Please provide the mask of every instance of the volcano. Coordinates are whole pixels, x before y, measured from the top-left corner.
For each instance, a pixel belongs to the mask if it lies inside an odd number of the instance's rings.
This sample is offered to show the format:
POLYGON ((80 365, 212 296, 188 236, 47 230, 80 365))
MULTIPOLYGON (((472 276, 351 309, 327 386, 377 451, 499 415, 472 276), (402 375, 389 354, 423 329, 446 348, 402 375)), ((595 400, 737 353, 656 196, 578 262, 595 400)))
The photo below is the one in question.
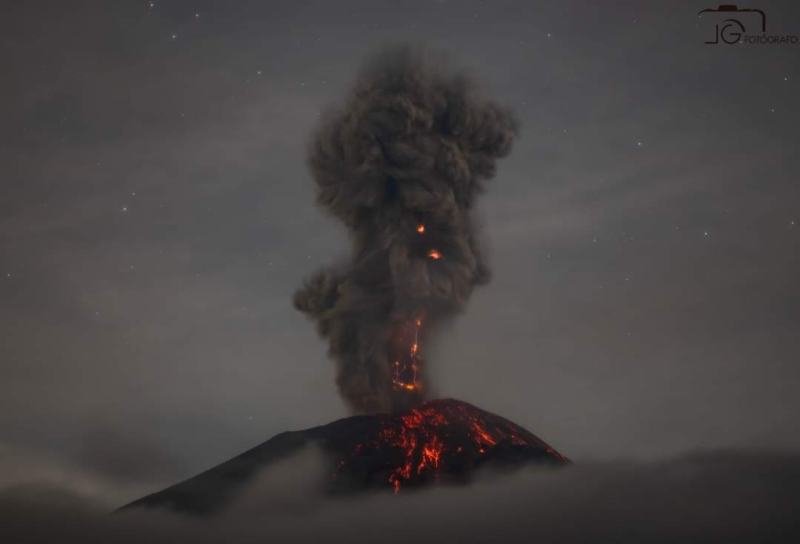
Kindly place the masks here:
POLYGON ((261 470, 276 462, 296 454, 306 446, 317 445, 330 463, 329 478, 324 485, 328 494, 348 494, 372 490, 399 493, 434 484, 467 483, 482 466, 509 469, 532 463, 555 466, 569 463, 568 459, 530 432, 506 419, 461 401, 450 399, 431 400, 403 413, 358 415, 304 430, 281 433, 250 450, 194 477, 126 505, 123 509, 137 507, 164 508, 192 515, 207 516, 222 510, 261 470))
POLYGON ((487 282, 490 275, 474 216, 474 204, 496 172, 495 162, 509 153, 519 125, 510 110, 485 97, 463 72, 451 70, 421 50, 403 46, 384 50, 365 64, 345 102, 322 117, 309 146, 308 162, 316 188, 316 203, 346 226, 352 247, 348 258, 315 271, 294 294, 293 305, 313 321, 320 336, 328 341, 328 354, 336 366, 336 383, 344 401, 357 415, 306 430, 282 433, 254 448, 195 477, 131 503, 128 507, 164 507, 192 514, 211 515, 240 494, 261 470, 312 445, 322 451, 329 467, 324 489, 332 495, 379 489, 396 493, 433 484, 466 482, 483 466, 510 468, 533 462, 563 466, 568 460, 530 432, 506 419, 453 399, 428 400, 426 344, 436 332, 464 309, 474 288, 487 282))

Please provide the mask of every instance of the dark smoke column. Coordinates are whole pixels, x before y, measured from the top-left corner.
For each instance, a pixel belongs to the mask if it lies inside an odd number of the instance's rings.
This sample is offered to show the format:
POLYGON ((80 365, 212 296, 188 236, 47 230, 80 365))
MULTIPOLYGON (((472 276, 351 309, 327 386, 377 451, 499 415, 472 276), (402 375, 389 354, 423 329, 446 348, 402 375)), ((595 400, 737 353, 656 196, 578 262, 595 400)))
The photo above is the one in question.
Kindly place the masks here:
POLYGON ((411 48, 395 48, 379 54, 364 67, 344 107, 328 117, 316 132, 310 150, 309 163, 318 190, 317 202, 344 222, 352 234, 352 259, 344 266, 318 271, 294 296, 295 306, 317 321, 319 333, 330 342, 329 354, 337 363, 337 383, 345 399, 357 411, 369 412, 403 409, 425 397, 423 347, 434 326, 463 308, 474 286, 488 280, 488 269, 477 244, 471 213, 475 199, 495 172, 495 160, 509 153, 517 127, 509 111, 481 97, 463 75, 453 73, 411 48))

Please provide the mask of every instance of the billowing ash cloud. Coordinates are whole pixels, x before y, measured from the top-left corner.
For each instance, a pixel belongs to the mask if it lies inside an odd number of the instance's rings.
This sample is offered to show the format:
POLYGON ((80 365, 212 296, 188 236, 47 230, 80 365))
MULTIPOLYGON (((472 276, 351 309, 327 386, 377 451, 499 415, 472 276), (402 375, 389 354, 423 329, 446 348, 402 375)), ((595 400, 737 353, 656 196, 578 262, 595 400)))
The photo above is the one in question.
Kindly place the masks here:
POLYGON ((295 306, 317 321, 319 333, 329 341, 329 353, 337 364, 337 383, 346 401, 356 410, 369 412, 403 408, 424 396, 422 346, 436 324, 463 308, 474 286, 488 280, 488 269, 477 242, 471 215, 474 203, 487 181, 495 175, 495 160, 509 153, 517 126, 508 110, 482 97, 468 78, 414 49, 403 47, 385 50, 365 65, 344 107, 327 117, 314 136, 308 159, 317 188, 317 202, 347 225, 354 245, 348 264, 318 271, 294 296, 295 306))

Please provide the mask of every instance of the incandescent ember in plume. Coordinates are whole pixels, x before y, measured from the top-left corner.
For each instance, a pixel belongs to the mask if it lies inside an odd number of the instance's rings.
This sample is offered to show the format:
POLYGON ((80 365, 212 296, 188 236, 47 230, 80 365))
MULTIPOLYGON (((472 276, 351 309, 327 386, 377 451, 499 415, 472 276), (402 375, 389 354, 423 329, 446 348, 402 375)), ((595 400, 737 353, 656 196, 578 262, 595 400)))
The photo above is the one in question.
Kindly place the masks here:
POLYGON ((352 254, 346 262, 316 272, 294 296, 295 306, 315 320, 321 335, 329 341, 329 355, 337 363, 336 381, 344 398, 356 412, 400 411, 419 404, 426 396, 424 345, 438 324, 462 310, 474 286, 488 280, 488 269, 479 248, 472 216, 475 199, 495 172, 495 161, 509 152, 517 127, 509 111, 482 96, 468 78, 418 51, 402 47, 384 51, 365 65, 343 107, 329 113, 313 137, 308 160, 317 188, 317 203, 346 224, 352 239, 352 254))

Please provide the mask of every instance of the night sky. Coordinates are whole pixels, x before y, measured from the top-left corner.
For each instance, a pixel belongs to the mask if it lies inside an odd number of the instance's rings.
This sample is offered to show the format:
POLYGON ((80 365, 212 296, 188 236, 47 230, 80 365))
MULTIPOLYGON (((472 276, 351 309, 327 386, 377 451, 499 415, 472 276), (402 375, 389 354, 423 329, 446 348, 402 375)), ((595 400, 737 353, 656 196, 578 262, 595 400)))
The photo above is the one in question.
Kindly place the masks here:
MULTIPOLYGON (((344 97, 363 59, 386 43, 409 42, 442 51, 481 81, 488 95, 517 112, 521 135, 478 206, 494 279, 476 291, 467 310, 438 340, 428 362, 437 395, 460 398, 522 424, 578 462, 663 459, 689 452, 719 450, 799 451, 800 362, 800 45, 705 45, 709 30, 695 14, 713 2, 453 2, 168 1, 152 2, 2 2, 0 25, 0 483, 53 478, 120 503, 205 469, 284 430, 305 428, 349 415, 336 390, 325 344, 291 302, 291 295, 307 274, 345 254, 350 246, 341 224, 315 207, 305 148, 322 112, 344 97)), ((768 33, 800 33, 800 4, 758 2, 767 14, 768 33)))

